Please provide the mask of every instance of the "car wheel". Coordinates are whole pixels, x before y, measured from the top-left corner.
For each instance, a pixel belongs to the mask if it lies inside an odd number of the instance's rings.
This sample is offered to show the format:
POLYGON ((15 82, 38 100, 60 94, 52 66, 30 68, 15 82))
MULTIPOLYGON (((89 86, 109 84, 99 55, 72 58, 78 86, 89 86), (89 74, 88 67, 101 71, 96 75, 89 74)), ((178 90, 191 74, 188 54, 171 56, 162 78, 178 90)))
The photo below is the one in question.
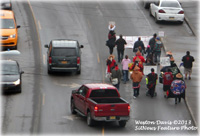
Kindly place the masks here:
POLYGON ((149 16, 153 17, 152 16, 151 9, 149 9, 149 16))
POLYGON ((157 15, 155 13, 155 22, 158 23, 159 22, 157 18, 157 15))
POLYGON ((17 92, 17 93, 21 93, 22 87, 21 89, 21 84, 17 92))
POLYGON ((81 69, 75 73, 77 73, 79 76, 81 73, 81 69))
POLYGON ((89 126, 93 126, 94 125, 94 121, 91 116, 91 113, 89 111, 87 114, 87 125, 89 126))
POLYGON ((17 44, 14 48, 14 50, 17 50, 17 44))
POLYGON ((149 3, 145 3, 144 1, 143 5, 145 9, 147 9, 151 6, 150 5, 149 3))
POLYGON ((76 109, 74 104, 74 100, 72 98, 71 100, 71 112, 72 114, 76 114, 75 108, 76 109))
POLYGON ((52 72, 47 66, 48 74, 52 74, 52 72))
POLYGON ((125 127, 126 125, 126 121, 119 121, 119 126, 121 127, 125 127))

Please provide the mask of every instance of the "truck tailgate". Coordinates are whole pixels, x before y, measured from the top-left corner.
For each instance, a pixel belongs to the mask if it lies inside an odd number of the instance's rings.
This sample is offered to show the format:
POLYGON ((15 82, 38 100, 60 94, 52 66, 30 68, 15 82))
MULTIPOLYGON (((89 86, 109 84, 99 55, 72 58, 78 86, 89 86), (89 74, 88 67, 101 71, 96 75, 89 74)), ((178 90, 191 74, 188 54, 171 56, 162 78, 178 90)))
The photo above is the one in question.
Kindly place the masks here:
POLYGON ((113 103, 109 103, 111 104, 99 104, 95 105, 99 108, 98 109, 95 113, 95 116, 129 116, 129 110, 128 108, 129 104, 127 103, 115 103, 117 104, 113 103))

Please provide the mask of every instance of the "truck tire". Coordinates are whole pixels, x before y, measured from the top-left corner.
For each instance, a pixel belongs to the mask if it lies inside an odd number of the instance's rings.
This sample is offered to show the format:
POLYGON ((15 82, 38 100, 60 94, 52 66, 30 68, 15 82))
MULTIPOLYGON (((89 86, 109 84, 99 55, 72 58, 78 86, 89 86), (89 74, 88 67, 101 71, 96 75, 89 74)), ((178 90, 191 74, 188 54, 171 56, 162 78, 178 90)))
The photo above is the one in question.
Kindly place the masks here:
POLYGON ((91 116, 91 113, 89 111, 87 114, 87 125, 89 126, 93 126, 94 125, 94 121, 91 116))
POLYGON ((119 121, 119 126, 121 127, 125 127, 126 125, 126 121, 119 121))
POLYGON ((76 114, 75 108, 76 109, 74 104, 74 100, 72 98, 71 100, 71 112, 72 114, 76 114))

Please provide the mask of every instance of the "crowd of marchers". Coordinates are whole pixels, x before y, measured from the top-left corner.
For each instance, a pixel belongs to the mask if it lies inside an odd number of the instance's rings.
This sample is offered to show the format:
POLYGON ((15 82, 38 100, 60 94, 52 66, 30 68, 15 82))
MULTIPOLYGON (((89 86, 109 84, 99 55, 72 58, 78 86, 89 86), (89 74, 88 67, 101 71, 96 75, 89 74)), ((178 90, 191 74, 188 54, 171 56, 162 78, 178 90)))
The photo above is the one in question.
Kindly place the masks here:
MULTIPOLYGON (((158 37, 156 33, 150 39, 146 48, 145 47, 143 42, 139 36, 138 39, 133 46, 133 52, 134 56, 132 60, 127 56, 129 55, 124 55, 125 47, 127 43, 122 34, 119 35, 119 39, 116 39, 115 26, 113 25, 109 25, 108 39, 106 42, 106 46, 108 46, 110 55, 106 61, 107 68, 106 72, 106 76, 115 87, 119 90, 120 86, 120 81, 123 81, 125 85, 128 80, 129 82, 129 78, 132 80, 133 98, 137 98, 139 96, 140 84, 144 75, 143 70, 145 65, 160 65, 160 61, 161 51, 163 47, 162 39, 158 37), (113 54, 113 51, 116 46, 117 52, 117 63, 113 54), (118 62, 122 64, 122 70, 118 66, 118 62), (130 72, 130 77, 129 75, 130 72)), ((164 98, 175 98, 175 104, 177 104, 177 100, 181 103, 181 98, 185 99, 185 95, 186 85, 184 79, 187 80, 187 79, 191 80, 192 68, 194 60, 193 56, 191 56, 189 51, 186 51, 186 55, 182 57, 182 62, 179 67, 176 64, 173 56, 171 51, 166 52, 166 57, 169 57, 170 62, 170 66, 166 66, 161 68, 159 78, 157 72, 153 67, 147 76, 146 74, 146 86, 148 90, 146 94, 153 98, 156 94, 155 90, 157 82, 163 83, 163 89, 166 93, 164 98), (185 79, 179 69, 179 68, 181 66, 185 67, 184 68, 185 79)))

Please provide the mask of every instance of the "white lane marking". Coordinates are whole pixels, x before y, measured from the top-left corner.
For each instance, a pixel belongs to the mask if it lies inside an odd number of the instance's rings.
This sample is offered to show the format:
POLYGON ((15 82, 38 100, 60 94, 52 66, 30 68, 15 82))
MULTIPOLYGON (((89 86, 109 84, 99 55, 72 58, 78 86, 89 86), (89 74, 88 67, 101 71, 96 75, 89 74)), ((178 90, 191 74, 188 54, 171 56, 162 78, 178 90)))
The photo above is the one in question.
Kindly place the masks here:
POLYGON ((46 57, 43 53, 43 63, 45 66, 46 62, 46 57))
POLYGON ((38 21, 38 25, 40 30, 41 30, 41 25, 39 19, 38 21))

